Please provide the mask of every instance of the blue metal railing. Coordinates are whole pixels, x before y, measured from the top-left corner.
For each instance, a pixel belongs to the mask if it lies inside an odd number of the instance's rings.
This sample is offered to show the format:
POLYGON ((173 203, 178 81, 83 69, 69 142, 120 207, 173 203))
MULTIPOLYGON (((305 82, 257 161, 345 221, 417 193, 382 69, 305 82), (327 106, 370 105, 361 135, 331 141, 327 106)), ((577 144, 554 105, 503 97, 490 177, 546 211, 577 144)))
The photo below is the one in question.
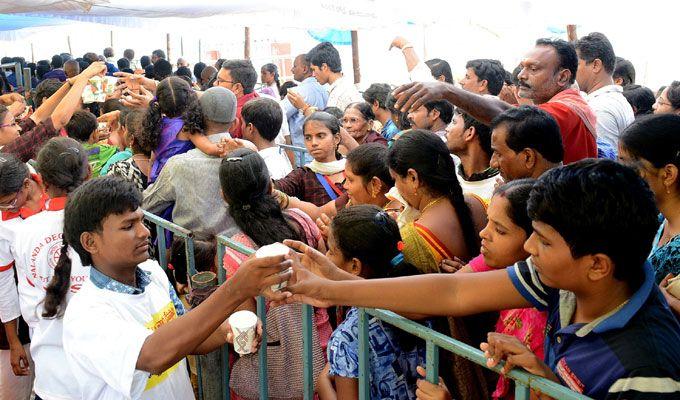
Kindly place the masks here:
MULTIPOLYGON (((373 317, 388 323, 399 329, 420 338, 426 342, 426 360, 427 380, 435 384, 439 383, 439 348, 463 357, 488 369, 483 352, 475 348, 387 310, 361 308, 359 314, 359 400, 368 400, 370 396, 369 344, 368 339, 369 317, 373 317)), ((589 398, 552 381, 528 373, 519 369, 513 369, 505 376, 515 381, 515 399, 520 400, 529 400, 531 389, 555 398, 569 400, 585 400, 589 398)), ((193 245, 193 234, 187 230, 152 214, 145 212, 145 218, 156 225, 158 234, 159 261, 163 267, 167 267, 165 256, 165 230, 171 231, 185 239, 187 262, 192 276, 195 272, 193 245)), ((304 304, 302 313, 303 327, 303 348, 304 400, 312 400, 314 393, 314 381, 312 359, 313 308, 304 304)), ((256 251, 224 236, 217 236, 218 274, 218 281, 220 285, 226 281, 226 272, 223 266, 226 247, 247 256, 251 255, 256 251)), ((258 351, 259 363, 259 398, 268 399, 267 345, 262 345, 258 351)), ((230 400, 229 383, 230 378, 228 344, 222 350, 223 399, 230 400)), ((263 334, 262 343, 267 343, 266 330, 266 303, 262 297, 257 297, 257 314, 262 322, 263 334)), ((200 363, 197 363, 199 380, 199 399, 203 399, 201 379, 200 363)), ((499 374, 503 364, 491 369, 499 374)))
POLYGON ((295 156, 296 162, 296 167, 302 167, 305 163, 304 164, 305 157, 308 152, 306 148, 304 147, 292 146, 294 145, 278 144, 280 150, 291 151, 298 154, 296 158, 295 156))

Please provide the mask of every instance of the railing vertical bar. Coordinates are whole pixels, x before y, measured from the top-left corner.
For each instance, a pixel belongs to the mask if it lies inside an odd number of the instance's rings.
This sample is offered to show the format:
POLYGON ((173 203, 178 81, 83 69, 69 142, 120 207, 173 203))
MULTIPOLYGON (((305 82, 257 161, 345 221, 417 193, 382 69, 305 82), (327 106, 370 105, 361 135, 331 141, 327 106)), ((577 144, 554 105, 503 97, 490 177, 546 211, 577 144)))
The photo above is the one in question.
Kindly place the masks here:
POLYGON ((196 364, 197 376, 198 398, 199 400, 203 400, 204 396, 203 395, 202 374, 201 362, 200 361, 198 356, 194 356, 195 364, 196 364))
POLYGON ((195 254, 194 240, 192 236, 185 237, 185 250, 187 265, 187 273, 189 274, 188 279, 189 284, 191 287, 191 277, 195 275, 197 271, 195 263, 195 257, 194 252, 195 254))
POLYGON ((303 333, 303 384, 304 382, 303 391, 303 396, 304 400, 312 400, 314 395, 314 381, 313 372, 312 349, 312 332, 313 308, 309 305, 302 305, 303 333))
MULTIPOLYGON (((158 260, 162 268, 167 271, 168 262, 167 257, 167 250, 165 238, 165 231, 164 227, 159 224, 156 224, 157 240, 158 260)), ((152 223, 156 223, 153 220, 152 223)))
POLYGON ((529 400, 530 398, 530 388, 521 383, 517 381, 514 381, 515 387, 515 400, 529 400))
MULTIPOLYGON (((223 400, 230 400, 230 391, 229 387, 230 383, 229 354, 229 347, 226 343, 221 350, 222 373, 223 381, 222 387, 224 391, 222 396, 223 400)), ((225 245, 218 240, 217 247, 217 256, 218 260, 217 265, 218 285, 222 285, 226 280, 226 271, 223 265, 224 265, 225 245)))
POLYGON ((257 314, 262 322, 262 339, 259 351, 259 385, 260 399, 268 399, 268 382, 267 359, 267 345, 266 308, 265 298, 259 296, 257 299, 257 314))
POLYGON ((437 345, 433 342, 428 340, 426 343, 426 377, 429 382, 435 384, 439 384, 439 349, 437 345))
POLYGON ((369 355, 370 348, 369 347, 369 337, 368 339, 369 325, 368 316, 363 308, 359 308, 359 323, 358 327, 359 331, 359 400, 370 400, 370 378, 369 355))

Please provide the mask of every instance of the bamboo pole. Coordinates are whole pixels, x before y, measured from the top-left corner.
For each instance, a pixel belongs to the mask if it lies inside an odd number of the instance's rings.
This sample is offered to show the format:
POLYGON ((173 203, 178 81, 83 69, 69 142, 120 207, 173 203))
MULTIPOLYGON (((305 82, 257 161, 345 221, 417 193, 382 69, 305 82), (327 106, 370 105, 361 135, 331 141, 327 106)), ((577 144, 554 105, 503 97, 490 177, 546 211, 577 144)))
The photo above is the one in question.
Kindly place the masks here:
POLYGON ((354 83, 357 84, 360 82, 361 78, 360 72, 359 55, 359 51, 358 34, 356 30, 352 30, 351 33, 352 57, 353 61, 354 83))
POLYGON ((250 27, 245 27, 244 34, 244 59, 248 60, 250 59, 251 51, 251 40, 250 27))
POLYGON ((171 48, 170 41, 170 33, 166 33, 166 50, 167 60, 169 61, 172 59, 170 53, 171 48))
POLYGON ((111 30, 110 33, 110 45, 113 49, 114 44, 113 35, 113 30, 111 30))
POLYGON ((200 63, 202 60, 202 43, 201 39, 199 39, 198 44, 198 59, 200 63))
POLYGON ((180 36, 180 53, 183 58, 184 55, 184 49, 183 40, 183 36, 180 36))
POLYGON ((71 45, 70 35, 67 35, 67 41, 69 52, 69 54, 73 54, 72 50, 71 45))
POLYGON ((569 42, 576 42, 578 39, 576 25, 570 24, 568 25, 567 26, 567 30, 568 38, 569 42))
POLYGON ((30 43, 31 53, 31 62, 35 63, 34 48, 33 42, 30 43))

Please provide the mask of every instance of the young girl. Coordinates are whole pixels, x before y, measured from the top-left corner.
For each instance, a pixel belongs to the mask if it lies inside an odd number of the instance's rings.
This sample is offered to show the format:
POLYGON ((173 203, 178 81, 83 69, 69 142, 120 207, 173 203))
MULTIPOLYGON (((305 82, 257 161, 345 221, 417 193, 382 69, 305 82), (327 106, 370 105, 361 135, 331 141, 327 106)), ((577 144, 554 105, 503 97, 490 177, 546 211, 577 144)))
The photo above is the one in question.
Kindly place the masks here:
POLYGON ((171 76, 161 81, 157 86, 155 99, 151 101, 144 120, 143 131, 147 137, 145 141, 154 149, 154 159, 149 178, 149 183, 153 183, 169 158, 175 155, 184 153, 193 148, 197 147, 206 154, 214 156, 222 156, 222 150, 218 145, 210 142, 203 133, 203 116, 196 94, 187 82, 175 76, 171 76))
POLYGON ((150 144, 144 141, 146 138, 143 133, 143 126, 145 115, 142 111, 134 110, 127 113, 125 120, 125 142, 132 152, 132 156, 128 159, 116 162, 111 167, 108 175, 118 176, 132 182, 142 191, 147 187, 151 169, 151 160, 150 162, 151 151, 150 144))
POLYGON ((379 143, 387 147, 387 139, 373 129, 373 123, 375 119, 375 115, 368 103, 364 102, 357 102, 349 104, 344 112, 342 120, 343 126, 356 142, 360 145, 366 143, 379 143))
POLYGON ((275 187, 286 195, 296 197, 303 201, 309 202, 317 206, 321 206, 343 195, 346 191, 343 186, 345 179, 345 159, 338 153, 340 126, 338 120, 330 114, 323 112, 315 112, 305 120, 303 127, 305 144, 307 150, 314 160, 305 166, 297 168, 285 177, 275 182, 275 187))
MULTIPOLYGON (((535 183, 535 179, 522 179, 512 181, 501 186, 495 190, 487 211, 489 223, 480 233, 481 241, 481 255, 471 260, 469 264, 463 267, 458 273, 481 272, 505 268, 525 259, 530 255, 524 250, 524 244, 533 231, 530 218, 527 213, 527 203, 531 189, 535 183)), ((502 310, 494 330, 499 333, 515 336, 538 357, 542 359, 544 355, 544 347, 545 331, 547 314, 534 308, 502 310)), ((508 398, 513 394, 511 380, 501 376, 492 395, 494 399, 508 398)), ((427 392, 435 386, 423 382, 427 392)))
MULTIPOLYGON (((31 333, 31 355, 35 364, 35 375, 34 392, 43 399, 58 398, 79 399, 79 392, 73 383, 75 378, 67 364, 62 345, 62 319, 44 318, 43 311, 51 308, 54 304, 47 302, 43 303, 49 283, 53 279, 56 262, 60 254, 69 248, 62 246, 64 210, 67 195, 83 183, 91 174, 86 150, 75 140, 66 137, 52 138, 42 148, 37 157, 37 167, 49 198, 44 211, 28 218, 25 223, 14 230, 14 239, 12 245, 18 279, 17 287, 22 316, 29 326, 31 333)), ((72 265, 69 275, 61 278, 68 283, 61 288, 66 303, 89 277, 89 267, 85 267, 76 261, 72 265)))
MULTIPOLYGON (((400 250, 401 240, 397 224, 386 212, 373 205, 359 205, 341 210, 331 224, 327 257, 342 270, 365 279, 374 279, 418 274, 418 270, 404 260, 400 250)), ((369 318, 370 399, 415 399, 416 367, 424 362, 424 344, 375 318, 369 318)), ((350 308, 345 319, 334 331, 328 346, 328 365, 321 375, 319 385, 319 395, 322 400, 333 399, 358 399, 359 354, 358 343, 358 308, 350 308)))
POLYGON ((277 193, 282 206, 298 208, 302 210, 314 219, 322 218, 323 225, 328 225, 331 218, 335 216, 338 211, 349 205, 372 204, 380 207, 386 210, 391 211, 399 206, 385 196, 394 184, 394 180, 390 174, 387 164, 388 148, 376 143, 367 143, 356 148, 347 155, 344 172, 346 179, 344 185, 346 192, 343 196, 320 207, 315 205, 281 193, 277 193))
MULTIPOLYGON (((265 162, 259 154, 249 149, 239 149, 232 152, 222 162, 220 169, 220 179, 224 198, 229 205, 229 211, 240 231, 230 238, 252 249, 288 239, 300 240, 315 248, 325 249, 319 230, 309 217, 297 209, 292 209, 282 212, 276 200, 271 194, 271 182, 265 162)), ((301 398, 303 394, 301 381, 302 365, 299 356, 302 352, 302 312, 300 304, 269 308, 267 316, 268 343, 268 347, 269 393, 271 398, 301 398)), ((258 399, 257 371, 258 355, 248 355, 237 360, 231 372, 231 387, 239 398, 258 399)), ((323 367, 323 351, 331 332, 328 315, 325 309, 316 309, 314 319, 317 329, 313 330, 313 357, 315 377, 323 367)), ((247 256, 227 248, 225 252, 224 264, 228 279, 236 273, 247 256)), ((255 299, 250 299, 240 307, 255 311, 255 299)))
POLYGON ((278 68, 274 63, 269 63, 262 66, 261 71, 261 79, 263 86, 259 92, 266 95, 278 100, 280 97, 281 86, 279 78, 278 68))
POLYGON ((28 166, 13 155, 2 153, 0 157, 0 209, 1 213, 0 226, 0 319, 4 324, 4 330, 0 330, 0 385, 0 398, 23 398, 30 395, 33 378, 27 353, 29 340, 28 329, 25 322, 20 318, 21 313, 16 292, 14 261, 11 246, 14 240, 14 230, 25 223, 29 217, 44 210, 47 195, 43 191, 40 176, 30 171, 28 166))

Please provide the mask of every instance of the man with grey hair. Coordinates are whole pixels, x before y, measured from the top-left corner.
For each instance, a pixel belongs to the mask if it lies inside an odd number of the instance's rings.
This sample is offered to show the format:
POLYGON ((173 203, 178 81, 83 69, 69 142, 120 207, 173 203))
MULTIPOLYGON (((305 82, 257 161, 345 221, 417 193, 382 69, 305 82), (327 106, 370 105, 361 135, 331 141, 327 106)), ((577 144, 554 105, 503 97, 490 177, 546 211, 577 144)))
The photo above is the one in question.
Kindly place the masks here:
MULTIPOLYGON (((153 185, 144 190, 143 209, 158 215, 169 207, 173 207, 172 216, 173 222, 192 231, 197 239, 201 240, 225 233, 229 234, 235 225, 220 194, 219 169, 222 158, 209 156, 197 148, 170 158, 153 185)), ((236 96, 226 88, 214 87, 204 92, 199 99, 204 117, 205 125, 204 133, 214 144, 230 137, 229 130, 236 118, 236 96)))

